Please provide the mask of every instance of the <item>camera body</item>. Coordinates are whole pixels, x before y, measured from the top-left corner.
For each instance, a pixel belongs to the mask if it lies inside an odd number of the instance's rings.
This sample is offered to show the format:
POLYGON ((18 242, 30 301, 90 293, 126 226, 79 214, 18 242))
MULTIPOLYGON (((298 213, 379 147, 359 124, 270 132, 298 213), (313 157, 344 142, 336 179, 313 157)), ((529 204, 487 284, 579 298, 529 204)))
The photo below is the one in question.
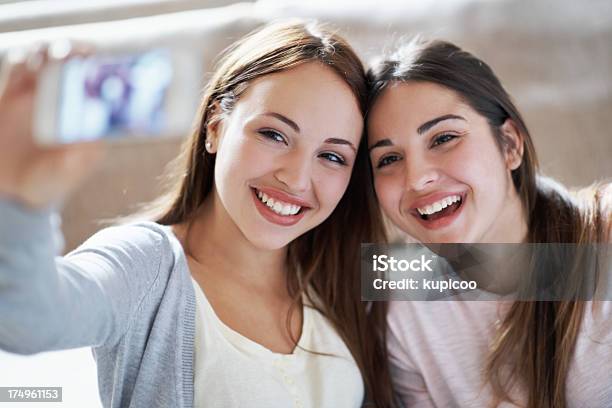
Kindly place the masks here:
POLYGON ((50 63, 43 71, 38 85, 33 127, 35 138, 41 145, 53 145, 98 140, 126 140, 184 136, 190 129, 199 101, 201 85, 201 63, 185 50, 152 49, 129 52, 97 54, 85 57, 76 56, 63 62, 50 63))

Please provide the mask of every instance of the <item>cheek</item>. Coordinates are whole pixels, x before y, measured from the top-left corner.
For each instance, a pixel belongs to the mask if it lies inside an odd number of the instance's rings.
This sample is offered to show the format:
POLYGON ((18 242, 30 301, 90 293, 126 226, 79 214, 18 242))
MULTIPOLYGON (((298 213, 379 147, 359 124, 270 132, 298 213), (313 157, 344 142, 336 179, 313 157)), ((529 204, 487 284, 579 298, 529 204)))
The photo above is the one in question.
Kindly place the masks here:
POLYGON ((506 176, 507 176, 505 167, 501 166, 500 163, 493 160, 485 160, 480 163, 467 168, 465 171, 476 186, 479 186, 484 190, 479 193, 483 194, 499 196, 499 192, 504 190, 506 183, 506 176))
POLYGON ((388 175, 378 175, 374 176, 374 184, 377 197, 381 206, 385 213, 393 219, 401 206, 401 199, 403 194, 402 181, 401 177, 399 175, 392 174, 388 175))
POLYGON ((217 154, 215 171, 219 171, 221 177, 231 182, 247 178, 250 176, 260 174, 269 163, 273 162, 265 153, 262 149, 258 149, 256 144, 242 137, 228 137, 217 154), (253 160, 253 157, 258 157, 260 160, 253 160))
POLYGON ((484 188, 485 190, 478 193, 486 193, 490 188, 497 189, 505 177, 506 171, 502 155, 497 147, 492 140, 487 143, 475 143, 475 139, 461 145, 449 155, 445 155, 445 160, 440 164, 446 174, 468 185, 473 189, 484 188))
POLYGON ((338 204, 345 192, 350 180, 350 175, 349 171, 331 171, 328 169, 322 169, 313 176, 313 187, 321 209, 330 213, 338 204))

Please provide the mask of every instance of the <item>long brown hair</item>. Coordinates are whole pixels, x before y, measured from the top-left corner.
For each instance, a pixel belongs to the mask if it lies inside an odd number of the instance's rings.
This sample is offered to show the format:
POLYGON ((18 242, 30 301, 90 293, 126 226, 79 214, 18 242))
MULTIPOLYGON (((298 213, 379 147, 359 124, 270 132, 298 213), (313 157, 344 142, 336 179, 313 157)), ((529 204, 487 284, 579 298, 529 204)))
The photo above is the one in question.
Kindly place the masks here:
MULTIPOLYGON (((384 242, 385 233, 369 175, 369 168, 365 143, 360 143, 352 175, 346 192, 333 212, 323 223, 290 243, 288 249, 287 264, 289 272, 287 278, 288 289, 294 301, 290 312, 300 305, 303 295, 310 297, 310 288, 314 290, 315 299, 309 298, 310 303, 331 321, 354 357, 364 378, 367 398, 377 406, 388 406, 392 397, 386 362, 384 335, 384 305, 375 305, 368 314, 365 304, 360 301, 359 252, 361 242, 384 242)), ((194 130, 185 143, 167 178, 170 182, 167 193, 152 204, 144 213, 149 218, 166 225, 189 223, 195 218, 198 210, 213 188, 215 155, 205 150, 207 127, 229 114, 250 82, 265 75, 290 69, 306 62, 321 62, 344 80, 358 100, 362 115, 365 111, 367 89, 363 65, 351 47, 339 36, 315 22, 290 21, 268 25, 249 34, 226 49, 205 89, 194 130)))
MULTIPOLYGON (((523 138, 523 159, 521 165, 512 172, 512 180, 521 201, 528 225, 528 243, 586 243, 607 242, 611 223, 609 212, 602 203, 602 186, 585 190, 580 198, 572 196, 562 186, 538 174, 538 163, 533 141, 522 117, 491 68, 480 59, 450 43, 442 41, 425 42, 418 39, 398 50, 393 56, 374 65, 368 72, 370 94, 369 107, 373 105, 384 90, 393 82, 422 81, 436 83, 454 91, 477 112, 487 119, 499 149, 505 149, 508 143, 500 128, 509 119, 513 121, 523 138)), ((584 301, 516 301, 505 315, 492 345, 484 376, 491 384, 496 401, 512 401, 508 392, 515 380, 522 379, 527 393, 528 408, 566 408, 566 378, 584 312, 584 301), (511 368, 509 376, 505 374, 508 364, 511 368)))

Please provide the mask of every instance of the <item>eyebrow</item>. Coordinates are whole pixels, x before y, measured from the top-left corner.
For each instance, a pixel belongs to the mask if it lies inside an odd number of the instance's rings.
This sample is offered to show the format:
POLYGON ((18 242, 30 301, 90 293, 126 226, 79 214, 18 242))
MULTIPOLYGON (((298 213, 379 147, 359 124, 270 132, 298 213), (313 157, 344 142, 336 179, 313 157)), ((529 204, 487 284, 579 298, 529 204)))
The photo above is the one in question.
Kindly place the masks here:
POLYGON ((434 126, 440 122, 447 120, 457 119, 465 121, 467 120, 461 116, 451 114, 447 114, 433 119, 426 122, 417 128, 417 132, 418 134, 422 134, 424 133, 434 126))
MULTIPOLYGON (((430 129, 437 124, 443 121, 456 119, 466 121, 464 117, 456 115, 451 114, 447 114, 433 119, 426 122, 417 128, 417 133, 422 134, 430 129)), ((393 143, 390 139, 386 138, 380 140, 368 148, 368 152, 371 152, 375 148, 382 147, 393 146, 393 143)))
MULTIPOLYGON (((276 118, 290 126, 292 129, 298 133, 300 132, 300 128, 295 122, 283 115, 279 113, 275 112, 266 112, 261 115, 270 116, 276 118)), ((355 146, 349 141, 344 139, 336 138, 329 138, 325 140, 325 143, 334 144, 345 145, 349 146, 352 150, 356 152, 355 146)))
POLYGON ((285 116, 279 113, 273 112, 266 112, 261 115, 269 116, 273 117, 283 122, 292 128, 295 132, 299 133, 300 129, 298 125, 293 121, 285 116))
POLYGON ((325 140, 325 143, 334 144, 346 145, 350 147, 355 153, 356 151, 356 149, 354 145, 349 141, 344 139, 336 138, 329 138, 325 140))
POLYGON ((369 147, 368 152, 370 152, 375 148, 381 147, 392 146, 393 144, 390 139, 386 138, 378 141, 376 143, 369 147))

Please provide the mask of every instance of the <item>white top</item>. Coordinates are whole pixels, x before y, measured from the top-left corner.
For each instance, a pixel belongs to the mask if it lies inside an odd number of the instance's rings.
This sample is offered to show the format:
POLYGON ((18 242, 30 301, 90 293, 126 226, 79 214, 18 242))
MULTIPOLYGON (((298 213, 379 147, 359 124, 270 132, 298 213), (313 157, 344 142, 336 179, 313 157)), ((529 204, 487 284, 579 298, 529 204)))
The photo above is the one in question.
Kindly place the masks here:
POLYGON ((347 347, 327 319, 311 307, 304 307, 302 333, 296 348, 292 354, 275 353, 230 328, 219 319, 197 282, 191 278, 196 294, 196 322, 194 372, 194 406, 210 408, 221 407, 278 408, 325 408, 360 407, 364 397, 364 389, 361 374, 347 347), (335 356, 321 356, 305 350, 330 353, 335 356))
MULTIPOLYGON (((405 407, 490 407, 492 400, 491 386, 483 380, 482 373, 495 332, 495 326, 512 302, 506 301, 406 301, 402 302, 390 302, 388 343, 394 387, 405 407)), ((577 340, 566 382, 568 407, 612 407, 612 301, 599 302, 585 302, 585 314, 577 340)), ((510 393, 521 406, 525 406, 525 394, 515 388, 510 393)), ((517 407, 508 403, 502 403, 498 407, 517 407)))

